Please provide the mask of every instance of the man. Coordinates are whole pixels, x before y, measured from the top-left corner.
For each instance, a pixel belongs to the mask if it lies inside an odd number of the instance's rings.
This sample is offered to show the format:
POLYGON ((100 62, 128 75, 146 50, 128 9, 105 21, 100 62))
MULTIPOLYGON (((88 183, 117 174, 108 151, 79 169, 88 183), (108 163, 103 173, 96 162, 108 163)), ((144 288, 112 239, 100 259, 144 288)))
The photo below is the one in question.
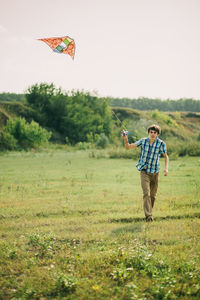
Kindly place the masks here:
POLYGON ((124 130, 122 135, 124 139, 125 147, 127 150, 132 148, 141 147, 141 152, 139 160, 136 166, 140 172, 142 191, 143 189, 143 206, 146 219, 146 222, 153 221, 152 211, 154 206, 158 186, 158 182, 160 167, 160 154, 164 154, 163 155, 165 159, 165 163, 164 176, 168 176, 168 158, 166 146, 165 142, 158 138, 158 136, 161 132, 161 128, 157 125, 154 124, 148 127, 148 137, 142 138, 138 141, 129 145, 128 140, 127 134, 124 130))

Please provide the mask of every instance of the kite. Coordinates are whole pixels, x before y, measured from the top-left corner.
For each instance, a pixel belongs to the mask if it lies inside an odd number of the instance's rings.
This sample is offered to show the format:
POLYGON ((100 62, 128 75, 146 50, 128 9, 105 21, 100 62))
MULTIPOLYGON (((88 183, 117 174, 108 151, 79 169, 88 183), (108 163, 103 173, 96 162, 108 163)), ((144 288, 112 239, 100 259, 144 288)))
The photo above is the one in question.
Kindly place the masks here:
POLYGON ((54 52, 59 53, 69 54, 72 58, 73 59, 74 59, 75 51, 75 43, 73 39, 67 36, 63 36, 65 37, 48 38, 38 39, 39 40, 45 42, 54 52))

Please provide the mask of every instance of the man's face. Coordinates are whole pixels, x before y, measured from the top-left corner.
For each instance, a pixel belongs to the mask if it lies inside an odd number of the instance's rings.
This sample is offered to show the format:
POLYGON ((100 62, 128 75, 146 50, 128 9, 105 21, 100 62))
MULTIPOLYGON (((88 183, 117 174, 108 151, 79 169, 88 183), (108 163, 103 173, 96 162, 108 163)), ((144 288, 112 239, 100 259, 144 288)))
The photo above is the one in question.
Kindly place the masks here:
POLYGON ((149 137, 151 140, 155 140, 158 135, 158 133, 154 130, 150 130, 149 133, 149 137))

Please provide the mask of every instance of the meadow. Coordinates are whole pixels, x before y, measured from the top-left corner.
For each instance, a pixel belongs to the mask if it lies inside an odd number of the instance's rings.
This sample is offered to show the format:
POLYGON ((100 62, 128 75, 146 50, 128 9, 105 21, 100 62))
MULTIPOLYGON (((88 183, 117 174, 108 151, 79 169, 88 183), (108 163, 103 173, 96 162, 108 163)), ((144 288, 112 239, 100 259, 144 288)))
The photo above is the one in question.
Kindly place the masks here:
POLYGON ((200 247, 200 157, 180 157, 174 160, 170 160, 168 177, 163 176, 164 159, 161 159, 161 167, 159 189, 154 210, 154 220, 151 224, 144 221, 139 173, 136 168, 136 160, 128 159, 112 159, 102 155, 106 150, 73 151, 64 149, 22 152, 6 152, 0 154, 0 299, 141 299, 200 299, 200 263, 199 259, 200 247))

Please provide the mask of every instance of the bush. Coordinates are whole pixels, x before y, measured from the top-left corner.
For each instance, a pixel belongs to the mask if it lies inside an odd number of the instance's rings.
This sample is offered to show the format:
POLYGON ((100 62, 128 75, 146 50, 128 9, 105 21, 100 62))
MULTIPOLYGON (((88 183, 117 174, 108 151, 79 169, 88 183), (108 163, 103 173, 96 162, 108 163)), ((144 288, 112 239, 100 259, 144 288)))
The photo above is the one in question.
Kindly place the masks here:
POLYGON ((97 139, 96 146, 99 148, 105 149, 106 147, 107 145, 108 147, 109 141, 109 140, 107 136, 103 133, 101 133, 98 137, 97 139))
POLYGON ((171 142, 167 143, 167 152, 170 158, 176 158, 179 156, 187 156, 185 155, 192 156, 199 156, 200 154, 200 143, 198 142, 188 143, 172 142, 174 143, 171 142))
POLYGON ((106 99, 99 99, 93 96, 88 93, 78 92, 74 93, 68 98, 66 108, 67 106, 67 112, 62 121, 61 132, 67 136, 71 144, 76 144, 79 142, 96 142, 96 136, 103 133, 107 136, 110 136, 112 131, 112 117, 110 109, 107 104, 106 99))
POLYGON ((192 156, 200 156, 200 143, 188 143, 190 144, 185 144, 184 147, 183 145, 179 151, 179 156, 183 156, 187 155, 192 156))
POLYGON ((51 136, 51 132, 49 132, 43 128, 39 126, 39 124, 33 121, 30 124, 26 122, 27 121, 23 118, 13 118, 15 119, 10 119, 8 120, 3 132, 1 139, 1 149, 6 149, 11 150, 19 148, 22 149, 36 148, 42 145, 46 144, 51 136))
POLYGON ((14 150, 16 148, 17 144, 17 140, 8 132, 0 132, 0 150, 14 150))
POLYGON ((152 117, 158 121, 162 121, 168 125, 169 126, 174 127, 178 127, 178 126, 177 122, 173 119, 169 115, 162 112, 160 112, 156 109, 152 114, 152 117))
POLYGON ((90 149, 92 145, 91 144, 91 143, 84 142, 80 142, 76 144, 77 149, 80 150, 86 150, 90 149))

